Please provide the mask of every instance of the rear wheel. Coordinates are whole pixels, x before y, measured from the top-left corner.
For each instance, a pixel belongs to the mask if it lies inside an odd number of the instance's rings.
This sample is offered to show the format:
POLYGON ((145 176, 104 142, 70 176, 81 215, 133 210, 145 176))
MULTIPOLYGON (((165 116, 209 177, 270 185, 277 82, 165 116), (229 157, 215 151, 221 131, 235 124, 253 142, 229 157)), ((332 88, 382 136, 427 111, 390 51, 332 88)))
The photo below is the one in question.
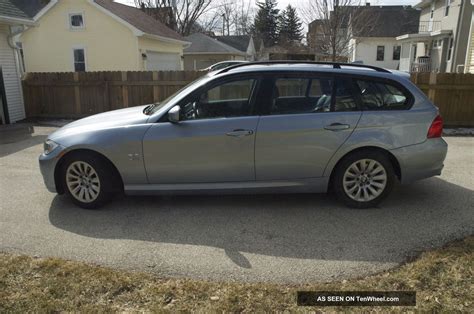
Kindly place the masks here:
POLYGON ((367 150, 356 152, 344 158, 337 166, 333 180, 334 188, 336 194, 340 200, 350 207, 357 208, 368 208, 373 207, 380 203, 390 192, 393 186, 395 179, 395 175, 392 164, 389 159, 383 152, 367 150))
POLYGON ((96 209, 104 205, 111 198, 113 190, 111 179, 112 175, 110 167, 102 158, 84 153, 79 153, 67 158, 63 164, 62 171, 62 177, 64 189, 74 203, 82 208, 91 209, 96 209))

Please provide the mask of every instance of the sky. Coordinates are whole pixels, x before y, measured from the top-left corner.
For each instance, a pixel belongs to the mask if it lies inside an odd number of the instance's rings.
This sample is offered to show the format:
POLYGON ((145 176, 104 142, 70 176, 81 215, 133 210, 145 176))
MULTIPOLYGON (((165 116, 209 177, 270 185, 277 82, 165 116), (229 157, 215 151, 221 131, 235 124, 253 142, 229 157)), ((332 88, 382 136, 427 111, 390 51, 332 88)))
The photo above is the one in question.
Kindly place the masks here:
MULTIPOLYGON (((372 5, 414 5, 422 1, 420 0, 360 0, 361 3, 368 2, 372 5)), ((299 7, 304 5, 308 0, 277 0, 279 10, 283 10, 290 4, 298 9, 299 7)), ((134 0, 116 0, 114 1, 130 5, 135 5, 134 0)), ((303 33, 306 33, 307 29, 307 25, 303 22, 303 33)), ((255 4, 256 0, 247 0, 255 4)), ((259 0, 262 1, 264 0, 259 0)))
MULTIPOLYGON (((369 0, 365 2, 370 2, 372 6, 373 5, 413 5, 419 2, 421 2, 421 0, 369 0)), ((283 9, 289 4, 291 4, 297 7, 298 5, 303 3, 307 1, 305 0, 277 0, 279 9, 283 9)), ((134 0, 114 0, 117 2, 133 5, 134 5, 134 0)))

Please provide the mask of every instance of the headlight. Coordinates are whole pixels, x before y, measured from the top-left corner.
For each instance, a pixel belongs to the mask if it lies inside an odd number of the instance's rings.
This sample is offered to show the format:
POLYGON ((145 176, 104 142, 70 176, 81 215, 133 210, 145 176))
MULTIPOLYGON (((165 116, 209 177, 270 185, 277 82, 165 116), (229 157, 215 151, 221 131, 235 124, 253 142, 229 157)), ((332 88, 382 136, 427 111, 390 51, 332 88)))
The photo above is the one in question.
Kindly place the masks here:
POLYGON ((59 146, 58 144, 51 140, 46 140, 44 143, 44 154, 47 155, 50 153, 59 146))

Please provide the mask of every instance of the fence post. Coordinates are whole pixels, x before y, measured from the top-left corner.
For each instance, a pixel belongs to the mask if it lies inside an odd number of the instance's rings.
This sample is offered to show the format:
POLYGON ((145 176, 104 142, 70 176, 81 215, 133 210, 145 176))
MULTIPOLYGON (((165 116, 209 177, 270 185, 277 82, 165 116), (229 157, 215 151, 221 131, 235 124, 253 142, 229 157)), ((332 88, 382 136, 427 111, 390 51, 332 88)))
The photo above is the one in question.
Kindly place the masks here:
POLYGON ((74 110, 76 114, 81 114, 82 109, 81 102, 80 92, 79 79, 79 72, 74 72, 73 75, 73 81, 75 82, 74 86, 75 104, 74 110))
MULTIPOLYGON (((124 107, 128 107, 129 105, 128 88, 128 86, 124 84, 123 86, 122 84, 122 91, 123 105, 124 107)), ((126 71, 122 71, 121 74, 122 78, 122 82, 126 82, 127 80, 127 73, 126 71)))
POLYGON ((437 77, 437 73, 433 72, 430 73, 429 82, 429 87, 428 96, 430 100, 434 103, 435 101, 436 91, 437 77))
MULTIPOLYGON (((153 100, 154 102, 158 102, 159 100, 159 86, 155 85, 153 87, 153 100)), ((153 81, 158 81, 158 73, 157 71, 153 71, 153 81)))

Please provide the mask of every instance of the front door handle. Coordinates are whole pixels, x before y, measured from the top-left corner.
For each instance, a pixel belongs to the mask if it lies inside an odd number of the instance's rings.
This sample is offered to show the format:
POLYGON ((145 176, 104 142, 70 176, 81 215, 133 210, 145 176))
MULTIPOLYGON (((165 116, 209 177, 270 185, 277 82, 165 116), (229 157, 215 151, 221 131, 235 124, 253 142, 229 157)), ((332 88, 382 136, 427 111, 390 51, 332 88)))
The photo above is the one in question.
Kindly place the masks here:
POLYGON ((241 137, 248 136, 253 134, 253 131, 251 130, 237 129, 230 132, 226 133, 227 136, 237 137, 241 137))
POLYGON ((346 124, 336 123, 332 123, 332 124, 325 126, 324 129, 332 131, 336 131, 345 130, 350 128, 350 125, 346 124))

